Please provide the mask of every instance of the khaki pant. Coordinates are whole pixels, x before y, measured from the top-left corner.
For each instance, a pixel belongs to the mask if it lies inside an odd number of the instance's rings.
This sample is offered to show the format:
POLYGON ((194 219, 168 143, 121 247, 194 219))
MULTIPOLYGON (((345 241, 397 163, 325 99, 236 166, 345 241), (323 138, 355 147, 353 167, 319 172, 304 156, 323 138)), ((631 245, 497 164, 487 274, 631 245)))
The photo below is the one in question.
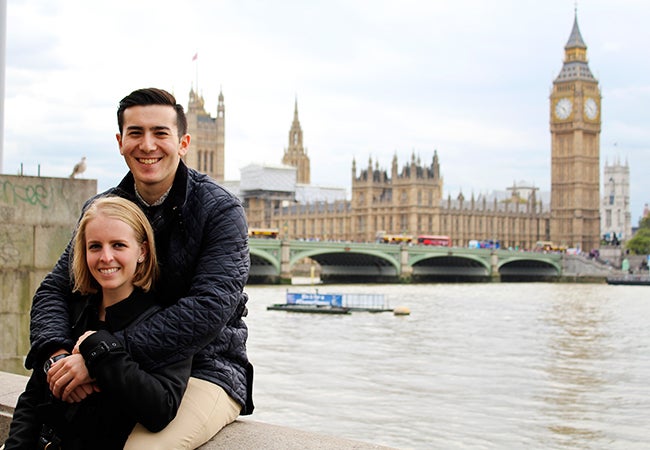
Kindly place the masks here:
POLYGON ((168 426, 158 433, 152 433, 138 423, 131 433, 125 445, 124 450, 150 450, 195 449, 205 443, 224 427, 234 421, 240 413, 240 405, 230 398, 222 388, 210 382, 191 377, 181 402, 177 415, 168 426))

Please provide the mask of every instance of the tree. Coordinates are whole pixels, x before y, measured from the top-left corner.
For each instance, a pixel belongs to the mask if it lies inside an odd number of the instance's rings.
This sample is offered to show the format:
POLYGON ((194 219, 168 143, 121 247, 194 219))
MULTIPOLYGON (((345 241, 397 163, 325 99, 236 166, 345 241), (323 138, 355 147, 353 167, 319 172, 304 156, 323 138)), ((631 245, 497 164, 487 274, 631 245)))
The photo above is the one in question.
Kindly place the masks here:
POLYGON ((645 255, 650 254, 650 216, 645 216, 639 222, 639 228, 633 237, 627 241, 626 246, 627 249, 634 254, 641 255, 645 255))
POLYGON ((650 216, 646 216, 642 218, 641 218, 639 222, 639 230, 644 229, 650 229, 650 216))

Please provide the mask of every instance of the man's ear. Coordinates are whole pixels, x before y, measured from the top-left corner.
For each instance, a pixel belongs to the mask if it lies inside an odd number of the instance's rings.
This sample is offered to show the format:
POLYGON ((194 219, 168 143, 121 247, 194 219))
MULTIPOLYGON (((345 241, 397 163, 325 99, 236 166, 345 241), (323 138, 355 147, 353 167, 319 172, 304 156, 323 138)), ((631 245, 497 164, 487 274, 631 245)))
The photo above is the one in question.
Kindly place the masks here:
POLYGON ((181 157, 185 155, 189 150, 190 142, 192 137, 188 134, 186 134, 181 137, 179 144, 179 150, 178 152, 181 157))
POLYGON ((123 155, 122 146, 122 138, 121 133, 117 133, 116 135, 116 139, 118 143, 118 146, 120 154, 123 155))

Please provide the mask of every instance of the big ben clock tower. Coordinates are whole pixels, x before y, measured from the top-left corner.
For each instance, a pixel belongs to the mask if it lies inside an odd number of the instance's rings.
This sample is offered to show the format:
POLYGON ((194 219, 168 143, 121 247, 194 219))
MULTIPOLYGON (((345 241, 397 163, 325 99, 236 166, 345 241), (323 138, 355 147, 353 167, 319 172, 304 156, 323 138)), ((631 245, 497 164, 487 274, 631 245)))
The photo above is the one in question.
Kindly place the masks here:
POLYGON ((565 48, 565 56, 562 70, 554 81, 550 101, 551 163, 551 238, 555 244, 587 251, 598 247, 600 230, 599 206, 600 202, 599 188, 600 182, 599 144, 601 127, 601 97, 598 82, 589 69, 587 57, 587 48, 580 33, 576 14, 572 30, 565 48))

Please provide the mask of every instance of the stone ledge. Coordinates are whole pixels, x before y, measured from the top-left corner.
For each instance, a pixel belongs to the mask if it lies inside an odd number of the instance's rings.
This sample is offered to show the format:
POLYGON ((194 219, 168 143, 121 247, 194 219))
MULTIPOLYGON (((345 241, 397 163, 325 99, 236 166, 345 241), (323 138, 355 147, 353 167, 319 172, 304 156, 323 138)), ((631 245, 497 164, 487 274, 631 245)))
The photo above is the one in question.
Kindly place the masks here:
POLYGON ((207 443, 200 447, 201 450, 228 449, 232 450, 237 449, 293 450, 316 449, 328 450, 349 449, 363 450, 378 449, 390 449, 388 447, 321 434, 297 430, 291 428, 263 423, 245 419, 239 419, 223 429, 207 443))
MULTIPOLYGON (((351 449, 357 450, 390 449, 388 447, 326 435, 297 430, 292 428, 268 424, 246 419, 239 419, 226 427, 208 442, 199 448, 202 450, 227 449, 231 450, 246 449, 291 450, 316 449, 326 450, 351 449)), ((7 436, 12 413, 19 396, 23 391, 28 377, 0 371, 0 442, 4 442, 7 436)))

